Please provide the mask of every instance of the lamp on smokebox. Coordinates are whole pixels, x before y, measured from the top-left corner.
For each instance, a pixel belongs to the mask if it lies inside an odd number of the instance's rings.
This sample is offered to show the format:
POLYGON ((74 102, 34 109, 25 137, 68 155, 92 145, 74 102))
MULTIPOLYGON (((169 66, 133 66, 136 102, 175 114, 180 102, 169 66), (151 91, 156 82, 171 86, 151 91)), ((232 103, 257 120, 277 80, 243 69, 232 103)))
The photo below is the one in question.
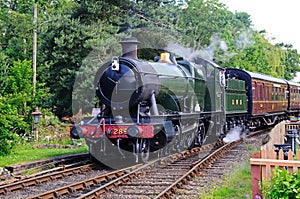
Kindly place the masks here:
POLYGON ((35 140, 38 141, 38 128, 37 124, 41 123, 40 122, 40 121, 42 114, 38 109, 37 106, 35 110, 35 111, 31 113, 34 126, 35 136, 35 140))

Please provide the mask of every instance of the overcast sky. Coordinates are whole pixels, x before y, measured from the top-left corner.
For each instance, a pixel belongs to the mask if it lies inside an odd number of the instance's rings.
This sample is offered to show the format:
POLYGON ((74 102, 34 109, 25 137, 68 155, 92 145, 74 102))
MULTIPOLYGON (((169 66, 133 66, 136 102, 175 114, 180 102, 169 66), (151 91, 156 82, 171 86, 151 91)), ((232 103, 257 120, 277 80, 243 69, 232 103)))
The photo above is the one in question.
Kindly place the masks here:
POLYGON ((262 30, 266 30, 269 35, 267 37, 276 37, 276 43, 280 43, 282 42, 286 44, 292 44, 295 49, 300 53, 300 0, 218 0, 227 5, 228 9, 232 11, 240 11, 247 12, 251 17, 252 23, 255 29, 259 31, 262 30))

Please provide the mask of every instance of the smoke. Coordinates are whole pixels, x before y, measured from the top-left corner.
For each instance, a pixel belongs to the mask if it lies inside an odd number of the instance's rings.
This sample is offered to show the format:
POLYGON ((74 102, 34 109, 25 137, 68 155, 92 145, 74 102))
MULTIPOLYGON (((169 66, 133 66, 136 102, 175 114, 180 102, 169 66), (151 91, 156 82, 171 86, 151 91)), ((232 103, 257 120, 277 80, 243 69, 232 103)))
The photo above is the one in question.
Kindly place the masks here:
POLYGON ((238 126, 235 127, 229 131, 225 137, 223 139, 224 142, 227 143, 236 141, 240 139, 240 135, 242 131, 242 128, 238 126))
MULTIPOLYGON (((230 52, 227 44, 226 41, 221 38, 218 34, 215 34, 211 36, 210 40, 210 44, 199 49, 197 49, 187 48, 179 44, 175 43, 169 43, 165 50, 184 57, 186 59, 190 61, 193 61, 200 57, 206 59, 210 60, 214 60, 226 62, 237 54, 236 52, 230 52), (215 57, 216 53, 218 57, 215 57)), ((252 33, 249 31, 242 31, 235 40, 234 43, 236 47, 237 50, 241 50, 242 51, 247 48, 252 46, 255 43, 252 39, 252 33)))
POLYGON ((196 50, 197 49, 188 48, 184 47, 179 44, 175 43, 169 43, 165 50, 169 50, 168 51, 184 57, 186 59, 190 61, 198 60, 197 59, 198 57, 210 60, 214 60, 216 51, 220 51, 217 53, 219 54, 218 61, 226 61, 230 58, 234 56, 236 53, 230 53, 228 50, 228 46, 226 42, 221 37, 216 34, 210 38, 210 44, 200 49, 196 50))
POLYGON ((249 31, 245 31, 241 33, 235 41, 235 44, 237 48, 238 49, 243 51, 245 49, 252 46, 254 43, 254 41, 252 39, 252 33, 249 31))

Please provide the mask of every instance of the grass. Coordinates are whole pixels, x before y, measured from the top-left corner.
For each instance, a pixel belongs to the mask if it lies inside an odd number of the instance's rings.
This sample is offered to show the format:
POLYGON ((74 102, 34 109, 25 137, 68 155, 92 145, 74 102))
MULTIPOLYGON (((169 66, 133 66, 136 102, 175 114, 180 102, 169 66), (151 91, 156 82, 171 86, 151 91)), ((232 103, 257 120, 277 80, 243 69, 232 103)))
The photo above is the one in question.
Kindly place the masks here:
MULTIPOLYGON (((248 162, 244 162, 246 163, 242 163, 240 167, 236 169, 233 173, 229 174, 226 175, 224 180, 222 183, 222 187, 215 187, 211 192, 207 193, 199 193, 199 198, 204 199, 233 199, 252 198, 252 191, 251 172, 250 163, 248 162)), ((248 145, 248 150, 252 151, 252 154, 257 151, 254 150, 251 145, 248 145)), ((300 150, 300 147, 298 147, 298 150, 300 150)))
POLYGON ((251 163, 247 162, 241 164, 240 167, 236 168, 232 173, 225 175, 224 180, 222 183, 222 187, 215 187, 211 192, 207 193, 199 193, 199 198, 204 199, 232 199, 251 198, 252 196, 251 172, 250 168, 250 164, 251 163))
POLYGON ((0 157, 0 167, 8 166, 9 165, 24 162, 38 160, 55 156, 59 156, 61 155, 78 153, 83 152, 87 152, 88 150, 87 146, 85 145, 82 146, 78 148, 73 149, 67 148, 34 148, 33 149, 32 144, 29 143, 25 144, 19 145, 15 147, 10 155, 0 157))

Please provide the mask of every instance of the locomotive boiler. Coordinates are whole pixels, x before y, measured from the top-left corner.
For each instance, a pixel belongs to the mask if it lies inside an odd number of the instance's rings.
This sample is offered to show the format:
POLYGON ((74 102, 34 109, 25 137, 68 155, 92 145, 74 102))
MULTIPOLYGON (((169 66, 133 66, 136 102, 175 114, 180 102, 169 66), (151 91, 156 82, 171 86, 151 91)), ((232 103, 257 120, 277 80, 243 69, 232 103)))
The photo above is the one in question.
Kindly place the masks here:
POLYGON ((168 53, 163 53, 152 62, 139 60, 137 56, 137 39, 124 39, 121 41, 123 52, 122 56, 113 58, 100 65, 95 78, 95 85, 96 95, 101 103, 100 112, 92 119, 80 125, 75 125, 71 131, 71 136, 75 138, 84 137, 92 155, 98 159, 116 152, 125 158, 128 151, 143 162, 148 160, 150 151, 165 154, 186 149, 195 145, 202 145, 205 141, 211 142, 224 135, 225 112, 224 97, 224 89, 225 83, 224 69, 209 61, 199 58, 195 64, 181 58, 176 59, 168 53))

